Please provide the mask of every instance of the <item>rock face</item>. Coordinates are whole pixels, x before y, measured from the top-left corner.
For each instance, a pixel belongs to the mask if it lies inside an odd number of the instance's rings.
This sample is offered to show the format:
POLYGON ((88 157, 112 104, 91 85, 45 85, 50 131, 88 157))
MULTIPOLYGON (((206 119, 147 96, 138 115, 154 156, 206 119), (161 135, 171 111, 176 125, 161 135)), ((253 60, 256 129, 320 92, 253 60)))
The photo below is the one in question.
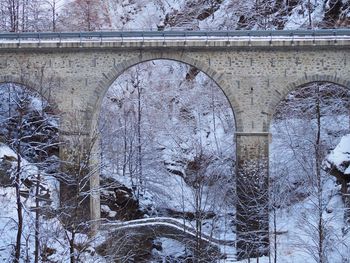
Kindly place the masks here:
MULTIPOLYGON (((123 231, 115 231, 111 233, 107 241, 105 242, 96 249, 97 253, 104 256, 109 262, 148 262, 152 254, 154 236, 149 234, 147 231, 121 230, 123 231)), ((112 178, 101 178, 101 185, 103 190, 101 192, 101 216, 110 220, 118 220, 125 221, 143 218, 144 214, 141 210, 138 200, 134 197, 132 189, 128 188, 112 178)))
POLYGON ((12 185, 12 178, 11 180, 10 175, 9 171, 11 168, 11 161, 8 160, 8 156, 4 155, 3 158, 0 158, 0 187, 7 187, 12 185))
POLYGON ((336 176, 338 180, 344 181, 348 183, 350 182, 350 134, 346 134, 348 135, 343 136, 341 140, 337 146, 330 153, 326 158, 325 162, 324 163, 324 168, 329 171, 332 175, 336 176))
POLYGON ((134 197, 133 193, 131 189, 126 187, 115 180, 111 178, 102 178, 101 183, 103 190, 101 193, 101 205, 105 208, 101 212, 101 217, 105 218, 124 221, 138 219, 142 218, 144 216, 144 212, 141 211, 139 203, 134 197))
MULTIPOLYGON (((17 162, 17 158, 12 155, 0 154, 0 187, 14 187, 14 179, 12 175, 13 169, 17 162)), ((22 183, 20 189, 20 195, 26 199, 29 198, 30 193, 36 186, 36 174, 27 175, 27 177, 23 177, 21 180, 22 183)), ((50 190, 46 184, 42 182, 38 185, 39 189, 38 194, 42 203, 40 204, 45 207, 51 204, 52 200, 51 198, 51 194, 50 190)), ((9 149, 4 143, 2 147, 9 149)), ((22 161, 23 163, 23 158, 22 161)), ((1 143, 0 146, 1 147, 1 143)))
POLYGON ((108 262, 147 262, 151 255, 151 252, 153 248, 153 238, 146 233, 142 233, 137 231, 128 230, 126 231, 117 231, 111 234, 109 239, 97 248, 97 253, 104 256, 108 262))
POLYGON ((325 11, 324 20, 325 27, 333 28, 334 26, 345 27, 349 26, 350 22, 350 19, 348 15, 350 11, 350 2, 348 1, 328 0, 327 3, 325 11))
POLYGON ((343 136, 341 140, 337 146, 330 153, 326 158, 323 164, 323 168, 332 175, 336 177, 338 182, 341 186, 341 191, 344 204, 346 209, 344 215, 345 221, 350 224, 350 195, 349 197, 350 189, 350 134, 346 134, 348 135, 343 136))
POLYGON ((195 1, 186 1, 184 6, 180 10, 176 10, 176 9, 171 12, 166 14, 164 21, 163 20, 162 25, 170 27, 177 27, 184 28, 199 29, 195 21, 202 21, 213 15, 220 7, 222 0, 202 1, 203 0, 195 1))

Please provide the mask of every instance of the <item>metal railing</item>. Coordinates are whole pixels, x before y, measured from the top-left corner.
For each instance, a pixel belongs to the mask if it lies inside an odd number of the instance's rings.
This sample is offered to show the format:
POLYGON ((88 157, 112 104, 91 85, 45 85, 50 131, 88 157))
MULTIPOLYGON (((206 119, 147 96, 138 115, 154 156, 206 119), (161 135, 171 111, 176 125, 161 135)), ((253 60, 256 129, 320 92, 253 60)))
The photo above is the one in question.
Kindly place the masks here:
POLYGON ((319 30, 279 30, 265 31, 261 30, 251 31, 247 30, 235 31, 117 31, 95 32, 26 32, 20 33, 0 32, 0 40, 34 40, 38 41, 43 40, 52 40, 81 39, 99 39, 118 38, 122 39, 133 38, 178 38, 201 37, 205 38, 214 37, 220 38, 235 37, 292 37, 341 37, 350 37, 350 29, 323 29, 319 30))

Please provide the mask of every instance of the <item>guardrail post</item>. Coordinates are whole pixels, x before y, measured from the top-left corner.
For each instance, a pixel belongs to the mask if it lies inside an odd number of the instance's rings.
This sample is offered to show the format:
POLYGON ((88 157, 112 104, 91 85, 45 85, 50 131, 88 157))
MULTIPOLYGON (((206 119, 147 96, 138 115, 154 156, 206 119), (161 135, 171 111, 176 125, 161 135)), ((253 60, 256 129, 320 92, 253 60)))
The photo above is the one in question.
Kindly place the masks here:
POLYGON ((225 45, 229 47, 230 45, 230 39, 229 32, 227 32, 227 44, 225 45))
POLYGON ((185 41, 184 42, 184 46, 187 47, 187 34, 188 33, 184 32, 185 41))
POLYGON ((100 47, 104 46, 103 45, 103 35, 101 31, 100 36, 100 47))
POLYGON ((19 32, 17 35, 18 41, 18 48, 22 47, 21 46, 21 40, 19 32))
POLYGON ((38 46, 40 49, 41 45, 41 40, 40 33, 38 33, 38 46))
POLYGON ((337 45, 337 32, 335 31, 333 31, 334 39, 334 45, 337 45))
POLYGON ((315 40, 316 36, 315 34, 315 30, 314 29, 312 36, 313 34, 313 43, 314 47, 316 44, 315 40))
POLYGON ((248 33, 248 39, 249 37, 248 43, 249 48, 251 45, 251 35, 252 34, 248 33))
POLYGON ((292 31, 291 35, 292 39, 291 41, 291 45, 294 46, 295 42, 294 44, 294 34, 292 31))
POLYGON ((208 40, 208 32, 206 32, 206 47, 210 46, 209 45, 208 40))
POLYGON ((62 39, 61 32, 59 32, 59 48, 63 47, 62 46, 62 39))
POLYGON ((272 33, 270 33, 270 36, 269 45, 272 46, 272 33))
POLYGON ((165 33, 163 31, 163 47, 166 47, 165 37, 165 33))
POLYGON ((79 47, 82 48, 82 36, 80 31, 79 35, 80 43, 79 47))

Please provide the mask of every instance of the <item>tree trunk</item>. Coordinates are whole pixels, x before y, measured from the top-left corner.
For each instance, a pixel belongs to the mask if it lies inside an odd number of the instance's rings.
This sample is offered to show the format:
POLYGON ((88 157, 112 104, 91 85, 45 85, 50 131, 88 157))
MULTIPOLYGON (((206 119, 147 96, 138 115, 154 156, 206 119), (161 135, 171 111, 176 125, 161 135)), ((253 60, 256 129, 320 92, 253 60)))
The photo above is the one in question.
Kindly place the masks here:
POLYGON ((211 89, 211 95, 212 111, 213 127, 214 131, 213 131, 215 143, 217 149, 217 153, 221 158, 221 153, 217 137, 216 130, 217 132, 216 125, 216 119, 215 104, 214 91, 212 86, 211 89))
POLYGON ((277 263, 277 222, 276 209, 274 206, 273 211, 273 219, 274 235, 274 263, 277 263))
MULTIPOLYGON (((142 89, 140 88, 140 84, 138 80, 137 81, 137 90, 138 102, 137 115, 138 113, 137 122, 137 135, 138 143, 137 147, 138 151, 138 166, 139 188, 141 188, 143 184, 142 171, 142 157, 141 132, 142 113, 141 104, 141 95, 142 89)), ((139 190, 141 189, 138 189, 138 196, 139 194, 139 190)))
POLYGON ((324 258, 323 254, 324 254, 323 248, 324 244, 324 226, 322 214, 323 214, 322 194, 322 190, 321 165, 322 158, 321 147, 321 123, 320 100, 320 94, 319 85, 317 85, 316 104, 316 109, 317 129, 315 150, 316 158, 316 174, 317 186, 318 216, 318 251, 319 263, 324 263, 324 258))
POLYGON ((40 229, 39 231, 40 223, 40 214, 39 207, 40 201, 39 197, 40 191, 39 192, 40 186, 40 174, 39 172, 36 183, 35 196, 36 197, 35 200, 35 240, 34 263, 38 263, 39 261, 39 248, 40 246, 39 239, 40 229))
POLYGON ((308 14, 309 24, 308 28, 311 29, 312 29, 312 25, 311 10, 311 2, 312 1, 308 0, 308 14))
POLYGON ((72 232, 72 236, 70 240, 69 239, 70 249, 70 263, 75 263, 74 247, 75 235, 74 229, 72 232))
POLYGON ((56 32, 56 1, 54 0, 52 4, 52 31, 55 32, 56 32))
POLYGON ((124 145, 123 162, 122 175, 125 176, 126 174, 127 158, 127 127, 127 115, 124 111, 124 127, 123 131, 124 131, 123 137, 124 145))
MULTIPOLYGON (((18 225, 16 241, 14 263, 19 263, 20 256, 21 252, 21 241, 23 226, 23 221, 22 206, 20 193, 21 175, 21 142, 20 138, 22 137, 22 131, 20 125, 18 125, 19 129, 18 133, 19 131, 18 137, 16 142, 17 157, 17 165, 15 181, 16 201, 17 209, 18 225)), ((23 122, 22 121, 22 115, 20 114, 19 118, 19 123, 23 122)))

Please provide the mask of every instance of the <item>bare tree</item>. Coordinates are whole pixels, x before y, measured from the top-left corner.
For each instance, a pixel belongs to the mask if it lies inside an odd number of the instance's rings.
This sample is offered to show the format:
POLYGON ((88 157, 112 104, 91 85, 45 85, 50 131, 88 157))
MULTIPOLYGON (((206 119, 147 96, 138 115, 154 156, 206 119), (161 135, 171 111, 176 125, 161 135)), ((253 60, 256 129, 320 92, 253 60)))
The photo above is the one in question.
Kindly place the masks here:
POLYGON ((44 0, 44 3, 48 4, 50 6, 51 14, 51 28, 53 32, 56 32, 57 24, 57 18, 59 10, 64 7, 65 3, 63 0, 44 0))
POLYGON ((50 23, 47 23, 48 19, 50 15, 45 7, 49 2, 42 0, 0 0, 0 11, 1 15, 0 22, 0 28, 5 31, 16 32, 37 31, 47 31, 51 30, 50 23))
MULTIPOLYGON (((31 93, 20 86, 6 83, 8 95, 8 100, 7 111, 5 112, 5 116, 1 116, 2 127, 1 132, 3 134, 5 143, 11 147, 16 153, 16 161, 15 170, 13 170, 14 178, 14 186, 16 190, 17 220, 17 236, 14 257, 14 262, 20 262, 23 232, 23 228, 29 228, 25 225, 24 218, 24 212, 26 217, 30 217, 30 212, 27 207, 23 204, 23 199, 28 199, 31 195, 31 189, 35 183, 37 192, 33 195, 37 206, 34 210, 36 214, 35 227, 35 261, 37 262, 38 258, 39 238, 39 198, 42 188, 39 169, 44 169, 46 160, 57 152, 57 128, 52 125, 52 118, 49 113, 51 109, 42 97, 31 93)), ((26 233, 25 243, 30 242, 31 233, 26 233)), ((30 257, 27 250, 27 258, 30 257)))
POLYGON ((64 28, 65 30, 94 31, 102 29, 104 26, 105 19, 106 14, 104 12, 103 5, 103 1, 97 0, 75 0, 70 3, 65 5, 62 9, 62 11, 58 21, 54 22, 59 22, 60 26, 64 28))

